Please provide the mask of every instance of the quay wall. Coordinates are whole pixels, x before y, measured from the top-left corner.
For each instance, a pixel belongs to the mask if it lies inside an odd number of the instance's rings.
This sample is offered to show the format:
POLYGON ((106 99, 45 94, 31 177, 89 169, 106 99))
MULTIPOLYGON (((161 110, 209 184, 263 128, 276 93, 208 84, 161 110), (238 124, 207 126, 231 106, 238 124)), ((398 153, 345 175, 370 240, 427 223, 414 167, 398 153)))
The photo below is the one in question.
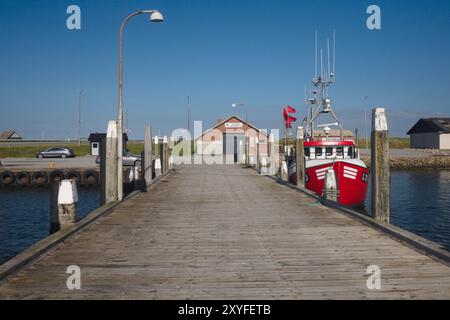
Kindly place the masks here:
MULTIPOLYGON (((450 156, 431 156, 429 157, 395 157, 389 159, 389 165, 391 169, 397 169, 401 170, 412 169, 450 169, 450 156)), ((369 168, 370 166, 370 158, 366 157, 362 157, 362 159, 369 168)))

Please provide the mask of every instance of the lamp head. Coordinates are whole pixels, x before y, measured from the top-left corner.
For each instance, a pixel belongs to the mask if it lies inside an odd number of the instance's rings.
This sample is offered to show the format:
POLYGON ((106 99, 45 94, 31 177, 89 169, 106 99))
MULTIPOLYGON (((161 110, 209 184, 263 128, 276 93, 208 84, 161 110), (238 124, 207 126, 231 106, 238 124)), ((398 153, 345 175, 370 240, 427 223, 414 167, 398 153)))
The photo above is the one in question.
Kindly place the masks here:
POLYGON ((159 11, 155 10, 150 14, 150 21, 153 22, 162 22, 164 21, 164 17, 163 16, 159 11))

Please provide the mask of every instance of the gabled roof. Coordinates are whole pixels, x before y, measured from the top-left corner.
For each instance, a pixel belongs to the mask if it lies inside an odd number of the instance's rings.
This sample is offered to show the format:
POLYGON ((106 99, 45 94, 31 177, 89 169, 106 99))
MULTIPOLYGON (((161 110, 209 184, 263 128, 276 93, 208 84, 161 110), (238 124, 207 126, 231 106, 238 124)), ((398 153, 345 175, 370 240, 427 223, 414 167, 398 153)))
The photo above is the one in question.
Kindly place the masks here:
POLYGON ((267 133, 257 128, 253 125, 248 122, 245 121, 238 117, 238 116, 233 115, 228 118, 215 124, 214 127, 211 128, 207 130, 197 137, 193 138, 196 140, 200 138, 209 132, 224 124, 225 123, 234 118, 242 123, 243 123, 252 128, 258 132, 263 134, 267 137, 269 136, 267 133))
POLYGON ((421 118, 407 133, 408 135, 416 133, 430 133, 434 132, 445 133, 450 133, 450 118, 421 118))
POLYGON ((17 131, 11 130, 5 130, 7 131, 0 132, 0 139, 22 139, 22 137, 15 132, 17 131))

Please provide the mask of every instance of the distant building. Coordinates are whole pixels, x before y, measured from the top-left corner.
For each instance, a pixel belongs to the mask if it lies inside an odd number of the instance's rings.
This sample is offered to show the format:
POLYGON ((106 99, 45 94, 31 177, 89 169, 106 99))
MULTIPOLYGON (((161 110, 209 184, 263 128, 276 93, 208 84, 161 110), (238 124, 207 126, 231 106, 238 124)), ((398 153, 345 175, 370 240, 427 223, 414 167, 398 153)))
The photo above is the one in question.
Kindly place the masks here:
MULTIPOLYGON (((215 126, 207 130, 195 139, 196 143, 197 154, 200 155, 215 157, 222 157, 226 163, 245 163, 245 150, 244 146, 246 137, 253 138, 257 137, 260 144, 260 156, 267 156, 268 136, 266 133, 247 122, 242 120, 236 116, 232 116, 227 119, 218 121, 215 126)), ((256 164, 256 146, 250 141, 249 154, 249 164, 256 164)))
MULTIPOLYGON (((99 155, 100 154, 100 150, 101 144, 106 138, 106 133, 91 133, 88 139, 90 143, 90 155, 95 156, 99 155)), ((128 137, 126 133, 123 133, 123 147, 125 151, 126 149, 126 142, 128 141, 128 137)))
POLYGON ((411 148, 424 149, 450 149, 450 118, 421 118, 407 133, 410 137, 410 142, 411 148))
POLYGON ((0 133, 0 140, 22 140, 22 137, 19 135, 18 135, 16 131, 12 130, 7 130, 0 133))

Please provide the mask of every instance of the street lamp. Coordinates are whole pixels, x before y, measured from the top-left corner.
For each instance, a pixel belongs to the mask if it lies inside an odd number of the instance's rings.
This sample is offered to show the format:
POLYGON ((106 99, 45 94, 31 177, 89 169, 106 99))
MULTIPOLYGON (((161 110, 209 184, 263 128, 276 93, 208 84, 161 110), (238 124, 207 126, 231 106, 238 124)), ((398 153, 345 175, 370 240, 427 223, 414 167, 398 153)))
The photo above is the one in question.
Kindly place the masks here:
POLYGON ((245 121, 248 122, 248 118, 247 107, 242 103, 233 103, 232 106, 234 108, 239 107, 243 107, 245 110, 245 121))
POLYGON ((122 104, 123 70, 123 65, 122 61, 123 53, 123 32, 126 25, 129 20, 138 15, 145 14, 149 14, 149 20, 152 22, 162 22, 164 19, 163 15, 157 10, 141 10, 133 13, 127 16, 123 22, 120 29, 119 60, 119 93, 117 129, 118 149, 117 147, 118 156, 117 160, 118 166, 118 201, 122 200, 123 196, 123 165, 122 161, 123 153, 123 117, 122 104))

